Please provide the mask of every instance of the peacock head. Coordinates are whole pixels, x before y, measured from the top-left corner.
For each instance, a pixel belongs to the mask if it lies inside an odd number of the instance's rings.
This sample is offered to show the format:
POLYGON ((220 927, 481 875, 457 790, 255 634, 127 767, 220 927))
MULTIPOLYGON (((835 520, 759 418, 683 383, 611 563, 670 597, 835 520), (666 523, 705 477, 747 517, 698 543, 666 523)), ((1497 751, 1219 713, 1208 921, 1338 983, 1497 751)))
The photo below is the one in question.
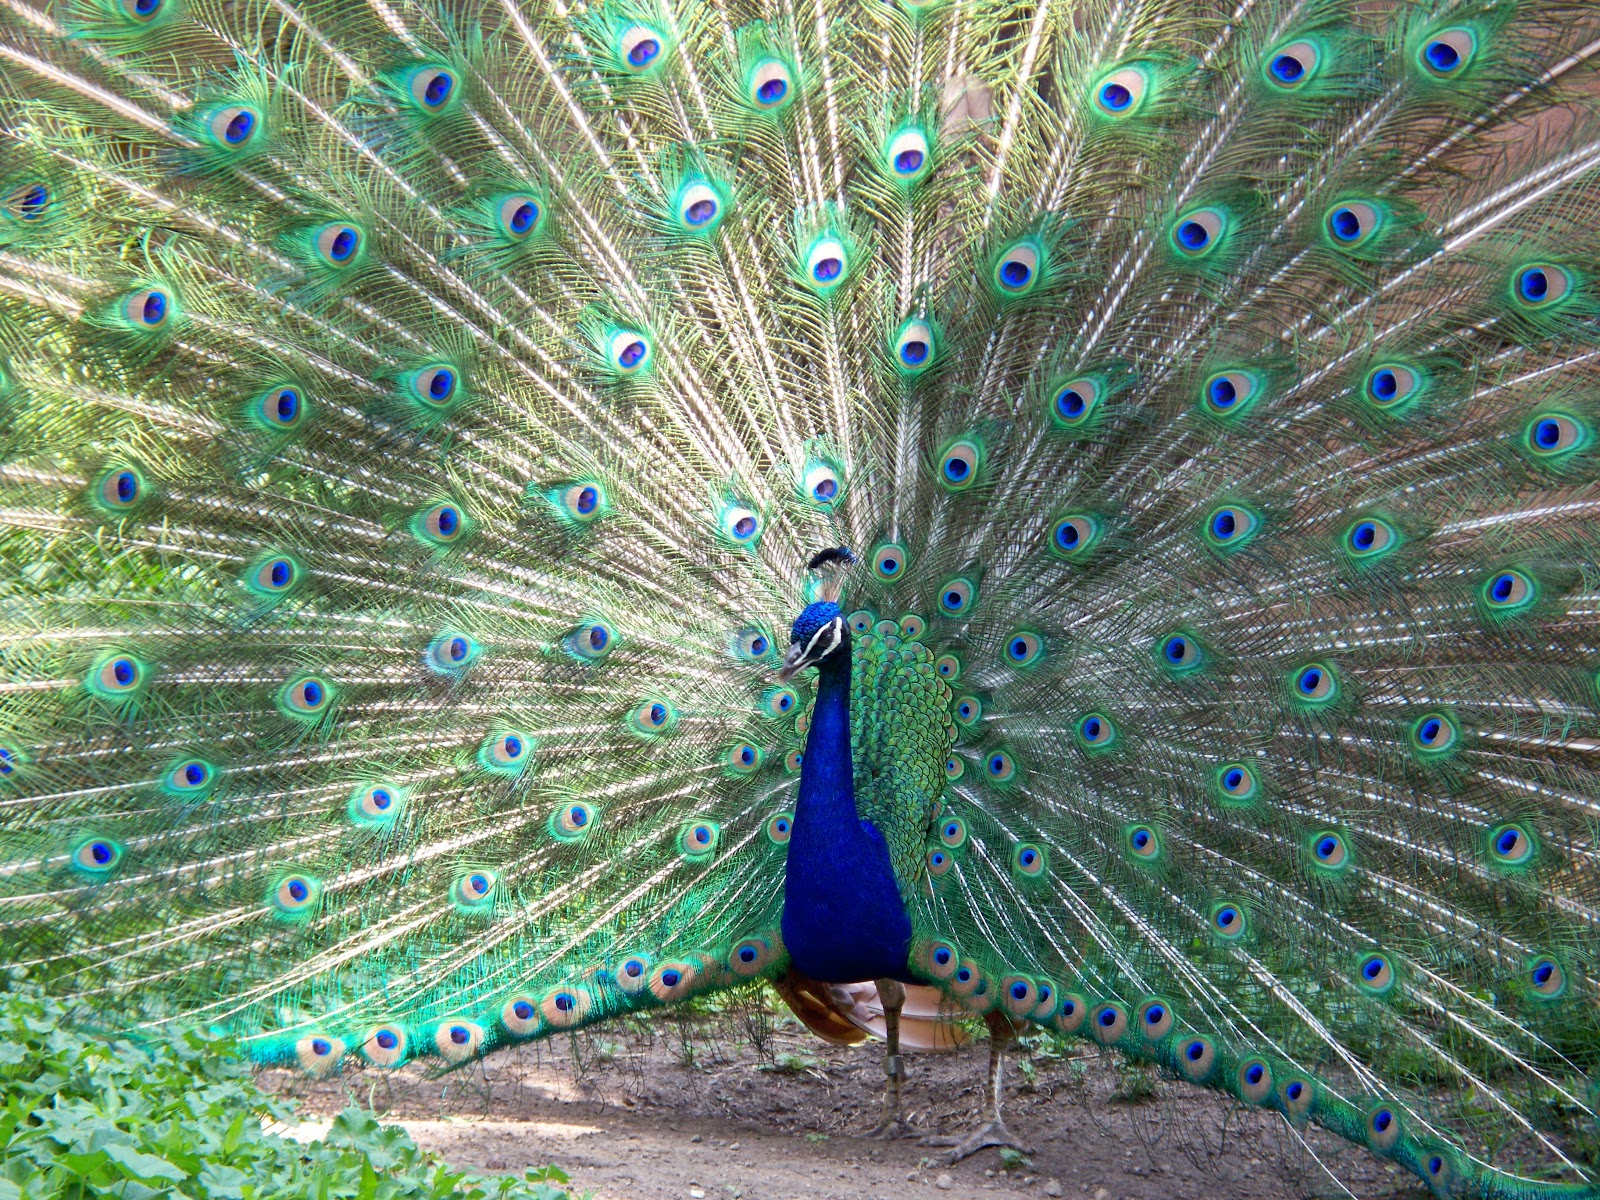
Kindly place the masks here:
POLYGON ((791 643, 778 674, 779 679, 786 682, 804 668, 829 660, 849 662, 851 649, 849 630, 839 603, 845 571, 859 560, 847 547, 825 549, 813 556, 807 567, 821 577, 820 598, 805 607, 794 622, 791 632, 791 643))
POLYGON ((792 625, 791 643, 778 674, 780 680, 786 682, 803 669, 842 655, 847 662, 850 654, 850 635, 842 610, 835 601, 820 600, 807 605, 792 625))

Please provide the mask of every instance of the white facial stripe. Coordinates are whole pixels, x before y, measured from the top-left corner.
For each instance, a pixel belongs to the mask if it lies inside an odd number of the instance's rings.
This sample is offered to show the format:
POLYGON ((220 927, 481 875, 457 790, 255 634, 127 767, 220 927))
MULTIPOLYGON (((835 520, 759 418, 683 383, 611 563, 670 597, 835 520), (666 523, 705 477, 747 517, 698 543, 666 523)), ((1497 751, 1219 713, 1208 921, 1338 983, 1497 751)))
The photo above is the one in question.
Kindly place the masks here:
POLYGON ((807 662, 816 661, 832 653, 838 646, 842 638, 843 620, 836 618, 817 630, 806 645, 800 661, 807 662), (832 638, 827 648, 817 655, 813 653, 819 641, 826 634, 831 634, 832 638))

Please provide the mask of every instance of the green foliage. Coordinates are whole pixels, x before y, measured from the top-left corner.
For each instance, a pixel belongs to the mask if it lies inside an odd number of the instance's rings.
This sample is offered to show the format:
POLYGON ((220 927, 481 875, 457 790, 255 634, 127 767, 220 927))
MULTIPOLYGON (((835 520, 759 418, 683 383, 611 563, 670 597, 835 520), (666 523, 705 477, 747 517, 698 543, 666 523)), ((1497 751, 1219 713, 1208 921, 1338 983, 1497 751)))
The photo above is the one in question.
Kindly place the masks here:
POLYGON ((195 1200, 265 1200, 269 1197, 335 1197, 367 1200, 564 1200, 566 1176, 552 1168, 490 1180, 451 1170, 438 1156, 420 1150, 401 1127, 380 1124, 370 1112, 352 1106, 339 1114, 325 1138, 305 1146, 263 1127, 296 1120, 295 1106, 260 1089, 234 1041, 179 1024, 142 1039, 98 1037, 72 1028, 61 1005, 28 991, 0 993, 0 1087, 6 1099, 0 1114, 0 1200, 47 1200, 54 1197, 116 1196, 126 1200, 186 1197, 195 1200))

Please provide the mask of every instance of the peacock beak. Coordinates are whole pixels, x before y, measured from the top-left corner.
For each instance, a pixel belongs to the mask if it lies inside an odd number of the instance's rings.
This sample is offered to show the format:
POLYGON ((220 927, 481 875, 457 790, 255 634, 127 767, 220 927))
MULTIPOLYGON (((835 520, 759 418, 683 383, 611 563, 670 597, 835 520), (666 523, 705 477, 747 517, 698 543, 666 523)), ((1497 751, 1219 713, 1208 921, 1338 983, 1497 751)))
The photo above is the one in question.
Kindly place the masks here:
POLYGON ((797 643, 790 646, 786 653, 784 661, 777 673, 777 677, 780 682, 787 683, 802 669, 808 665, 806 654, 807 646, 801 643, 797 643))

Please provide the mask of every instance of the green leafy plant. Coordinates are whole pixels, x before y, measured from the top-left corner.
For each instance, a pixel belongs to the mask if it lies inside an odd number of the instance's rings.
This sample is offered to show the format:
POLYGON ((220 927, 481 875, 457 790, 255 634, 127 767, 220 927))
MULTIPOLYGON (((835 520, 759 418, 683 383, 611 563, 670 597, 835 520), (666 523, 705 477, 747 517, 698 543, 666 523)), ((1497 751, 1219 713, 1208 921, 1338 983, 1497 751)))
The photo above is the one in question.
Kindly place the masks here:
POLYGON ((380 1124, 370 1112, 353 1106, 340 1113, 325 1137, 306 1146, 264 1128, 297 1121, 293 1104, 261 1091, 233 1041, 190 1026, 172 1025, 140 1038, 99 1036, 72 1028, 59 1004, 27 991, 0 992, 0 1200, 43 1200, 113 1196, 129 1200, 265 1200, 310 1197, 326 1200, 566 1200, 565 1176, 553 1167, 489 1180, 450 1169, 437 1155, 421 1151, 401 1127, 380 1124))

